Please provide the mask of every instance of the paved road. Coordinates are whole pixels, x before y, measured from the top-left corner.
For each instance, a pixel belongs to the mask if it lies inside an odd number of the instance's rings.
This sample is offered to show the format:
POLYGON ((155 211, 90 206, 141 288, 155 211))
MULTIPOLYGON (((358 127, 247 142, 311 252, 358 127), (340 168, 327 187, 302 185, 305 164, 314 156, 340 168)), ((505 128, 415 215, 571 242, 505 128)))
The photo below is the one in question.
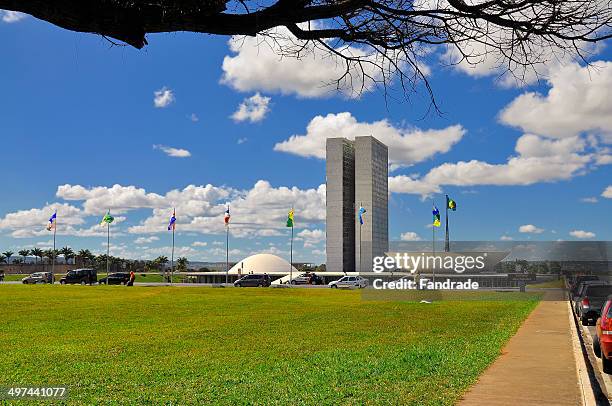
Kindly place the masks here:
POLYGON ((582 334, 588 357, 591 364, 595 370, 595 375, 599 383, 602 390, 608 399, 612 399, 612 380, 611 375, 604 373, 603 371, 601 359, 596 357, 594 354, 592 344, 593 338, 596 334, 595 326, 581 326, 582 334))

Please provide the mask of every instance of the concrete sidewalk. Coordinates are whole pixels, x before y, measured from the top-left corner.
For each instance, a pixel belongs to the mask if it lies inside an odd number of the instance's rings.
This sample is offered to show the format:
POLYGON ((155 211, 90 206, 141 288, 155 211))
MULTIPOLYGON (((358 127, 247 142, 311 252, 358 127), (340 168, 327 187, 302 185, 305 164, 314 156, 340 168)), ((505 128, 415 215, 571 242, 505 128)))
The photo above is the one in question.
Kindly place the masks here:
POLYGON ((561 291, 553 292, 549 290, 543 300, 530 315, 502 351, 502 355, 482 374, 478 381, 464 396, 458 405, 582 405, 582 397, 578 382, 578 378, 567 305, 561 291))

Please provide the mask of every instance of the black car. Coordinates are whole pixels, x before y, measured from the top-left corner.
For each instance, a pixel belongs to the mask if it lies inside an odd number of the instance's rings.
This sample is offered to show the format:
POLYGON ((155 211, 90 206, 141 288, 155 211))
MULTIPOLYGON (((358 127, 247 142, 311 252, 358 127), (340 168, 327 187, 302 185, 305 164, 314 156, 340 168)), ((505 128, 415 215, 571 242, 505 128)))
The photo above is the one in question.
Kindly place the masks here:
POLYGON ((265 274, 248 274, 234 282, 234 286, 239 287, 266 287, 270 286, 271 282, 269 275, 265 274))
POLYGON ((93 269, 78 269, 74 270, 68 271, 64 277, 60 279, 60 284, 79 284, 83 285, 90 284, 90 285, 97 282, 97 271, 93 269))
POLYGON ((612 285, 606 284, 608 285, 587 285, 583 290, 579 299, 578 316, 580 318, 582 325, 588 325, 590 324, 595 325, 596 320, 600 315, 601 308, 610 294, 612 296, 612 285))
POLYGON ((119 272, 115 273, 110 274, 106 277, 99 280, 99 284, 118 285, 125 285, 129 282, 130 276, 130 274, 125 272, 119 272))
POLYGON ((574 280, 571 286, 571 292, 570 292, 572 297, 577 295, 576 294, 578 293, 578 289, 581 283, 589 281, 595 281, 600 279, 597 275, 578 275, 574 280))

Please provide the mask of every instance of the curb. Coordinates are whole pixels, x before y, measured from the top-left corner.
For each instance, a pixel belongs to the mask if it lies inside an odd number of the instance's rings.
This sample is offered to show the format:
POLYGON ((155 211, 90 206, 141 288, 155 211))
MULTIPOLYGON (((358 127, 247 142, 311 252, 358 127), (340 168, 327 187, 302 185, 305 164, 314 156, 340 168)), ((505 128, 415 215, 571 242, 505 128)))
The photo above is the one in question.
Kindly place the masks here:
POLYGON ((572 339, 572 344, 578 380, 578 384, 581 394, 583 406, 596 406, 603 403, 597 401, 596 391, 600 392, 595 387, 594 389, 589 370, 586 363, 587 356, 586 353, 586 349, 582 340, 578 333, 579 329, 573 310, 569 301, 567 301, 568 315, 572 339))

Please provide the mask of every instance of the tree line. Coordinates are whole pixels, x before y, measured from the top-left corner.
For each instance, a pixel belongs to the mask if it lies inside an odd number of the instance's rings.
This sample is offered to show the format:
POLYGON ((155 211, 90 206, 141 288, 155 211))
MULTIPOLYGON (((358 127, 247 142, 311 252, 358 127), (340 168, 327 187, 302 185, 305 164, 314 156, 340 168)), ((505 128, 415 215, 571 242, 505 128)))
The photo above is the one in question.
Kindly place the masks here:
MULTIPOLYGON (((106 270, 107 258, 106 254, 95 255, 89 249, 82 249, 75 253, 72 248, 66 246, 60 249, 44 249, 36 248, 19 250, 15 256, 15 252, 8 250, 4 252, 0 253, 0 264, 24 265, 28 263, 28 258, 33 256, 35 265, 42 264, 52 264, 54 260, 61 256, 66 264, 78 265, 85 267, 91 267, 101 270, 106 270)), ((152 272, 164 270, 170 261, 167 256, 160 256, 152 260, 135 260, 112 256, 108 256, 109 262, 112 270, 121 269, 132 271, 152 272)), ((186 271, 189 263, 187 257, 179 257, 175 262, 175 271, 186 271)))

